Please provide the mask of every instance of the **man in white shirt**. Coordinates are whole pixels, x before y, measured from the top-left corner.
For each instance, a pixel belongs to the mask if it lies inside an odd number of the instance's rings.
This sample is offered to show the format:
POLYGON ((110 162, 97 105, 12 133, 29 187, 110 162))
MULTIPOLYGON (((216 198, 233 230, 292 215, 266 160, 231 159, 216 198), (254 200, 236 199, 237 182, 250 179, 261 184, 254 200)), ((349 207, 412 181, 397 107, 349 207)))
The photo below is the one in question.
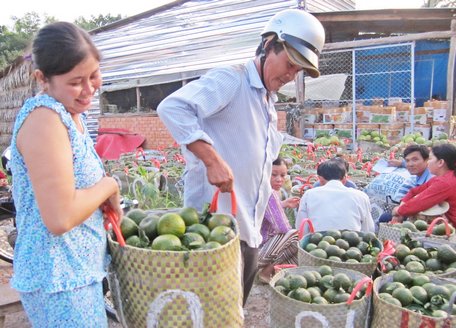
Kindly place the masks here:
MULTIPOLYGON (((186 169, 184 175, 184 206, 190 206, 201 210, 205 203, 210 202, 217 186, 224 193, 235 191, 237 202, 237 213, 236 218, 239 224, 243 265, 244 305, 250 291, 257 270, 258 248, 262 240, 260 230, 268 200, 272 192, 270 181, 272 162, 277 158, 283 138, 277 129, 277 114, 273 105, 277 98, 276 93, 283 85, 295 79, 298 72, 304 70, 313 77, 319 76, 318 65, 319 55, 323 47, 325 36, 323 26, 315 17, 305 11, 294 9, 287 9, 273 16, 261 33, 262 39, 254 58, 243 65, 217 68, 211 70, 197 80, 192 81, 163 100, 157 108, 159 116, 181 147, 186 161, 186 169)), ((218 203, 219 212, 230 212, 230 198, 228 194, 221 194, 218 203)))
POLYGON ((304 218, 308 218, 312 221, 315 231, 338 230, 346 229, 350 230, 370 232, 374 232, 374 223, 371 214, 371 207, 369 199, 367 195, 361 191, 343 186, 346 178, 346 171, 344 163, 337 159, 331 159, 319 165, 317 169, 317 174, 322 186, 317 188, 311 189, 306 191, 301 199, 295 227, 299 229, 301 222, 304 218))

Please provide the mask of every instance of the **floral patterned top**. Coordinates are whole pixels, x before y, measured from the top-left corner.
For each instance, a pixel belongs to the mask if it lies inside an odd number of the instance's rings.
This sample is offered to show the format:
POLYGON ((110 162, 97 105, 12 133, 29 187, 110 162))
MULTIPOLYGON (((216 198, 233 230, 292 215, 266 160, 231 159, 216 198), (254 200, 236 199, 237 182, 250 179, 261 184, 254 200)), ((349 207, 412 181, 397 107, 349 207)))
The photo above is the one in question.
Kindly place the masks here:
POLYGON ((83 121, 84 133, 79 132, 70 114, 63 105, 48 95, 38 95, 27 100, 19 112, 15 122, 11 146, 12 155, 11 164, 13 179, 13 195, 17 212, 16 218, 18 234, 14 254, 14 273, 11 283, 14 288, 22 292, 42 291, 47 292, 56 292, 69 290, 101 281, 106 274, 106 267, 108 260, 106 249, 106 234, 104 230, 102 213, 99 209, 80 225, 59 236, 52 234, 45 226, 40 215, 31 183, 23 158, 19 152, 16 144, 17 134, 28 115, 38 107, 45 107, 58 113, 67 129, 73 153, 73 163, 76 188, 81 189, 89 187, 98 182, 104 176, 104 171, 102 163, 95 151, 85 123, 83 121))

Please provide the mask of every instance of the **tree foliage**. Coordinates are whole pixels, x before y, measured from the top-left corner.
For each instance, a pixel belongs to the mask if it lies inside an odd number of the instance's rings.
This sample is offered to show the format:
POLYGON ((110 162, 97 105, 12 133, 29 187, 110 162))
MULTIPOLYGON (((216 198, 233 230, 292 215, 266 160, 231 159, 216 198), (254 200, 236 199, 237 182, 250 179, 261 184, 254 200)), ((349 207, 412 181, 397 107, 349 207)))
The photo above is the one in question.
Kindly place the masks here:
MULTIPOLYGON (((22 55, 24 51, 31 42, 38 29, 46 24, 58 21, 55 17, 46 15, 41 16, 35 12, 28 12, 22 17, 12 17, 13 22, 13 26, 10 28, 5 25, 0 25, 0 71, 9 65, 17 58, 22 55)), ((82 16, 75 20, 74 23, 84 29, 89 30, 103 26, 116 21, 122 18, 121 15, 113 16, 109 14, 105 15, 100 14, 96 17, 92 15, 88 20, 82 16)))
POLYGON ((456 0, 425 0, 425 5, 424 7, 432 8, 436 7, 441 8, 451 8, 456 7, 456 0))

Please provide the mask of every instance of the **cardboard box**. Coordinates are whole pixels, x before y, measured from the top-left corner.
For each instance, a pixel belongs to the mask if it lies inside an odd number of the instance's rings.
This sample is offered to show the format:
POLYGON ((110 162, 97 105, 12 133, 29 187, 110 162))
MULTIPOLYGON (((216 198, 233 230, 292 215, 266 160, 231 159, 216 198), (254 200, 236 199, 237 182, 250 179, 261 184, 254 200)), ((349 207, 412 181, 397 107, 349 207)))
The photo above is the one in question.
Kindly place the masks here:
MULTIPOLYGON (((430 124, 415 124, 413 133, 420 132, 423 137, 427 140, 429 140, 431 136, 431 128, 430 124)), ((410 122, 405 125, 404 135, 407 135, 412 133, 411 126, 410 122)))

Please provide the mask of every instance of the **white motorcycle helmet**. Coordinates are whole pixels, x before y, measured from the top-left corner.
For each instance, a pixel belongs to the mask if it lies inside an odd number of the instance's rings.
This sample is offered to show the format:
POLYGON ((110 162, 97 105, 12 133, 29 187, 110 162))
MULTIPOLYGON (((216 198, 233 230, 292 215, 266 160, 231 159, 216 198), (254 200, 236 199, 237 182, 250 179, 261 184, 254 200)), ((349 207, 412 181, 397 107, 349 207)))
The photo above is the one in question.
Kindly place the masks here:
POLYGON ((286 9, 274 15, 267 23, 261 34, 263 38, 267 37, 273 34, 277 35, 278 41, 283 42, 285 50, 291 62, 296 65, 303 67, 312 78, 320 76, 318 61, 325 42, 325 32, 323 27, 318 19, 306 11, 295 9, 286 9))

